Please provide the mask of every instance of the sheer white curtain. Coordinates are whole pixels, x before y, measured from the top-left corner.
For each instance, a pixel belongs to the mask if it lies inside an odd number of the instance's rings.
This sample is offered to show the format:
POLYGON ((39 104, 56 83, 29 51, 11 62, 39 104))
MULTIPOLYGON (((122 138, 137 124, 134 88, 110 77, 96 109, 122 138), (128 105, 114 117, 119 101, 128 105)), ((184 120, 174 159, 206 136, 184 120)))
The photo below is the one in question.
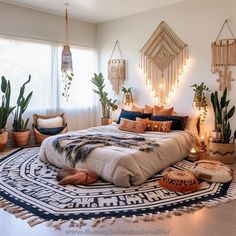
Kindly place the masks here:
MULTIPOLYGON (((61 112, 65 112, 67 120, 69 126, 69 130, 76 130, 86 128, 96 124, 96 102, 95 97, 92 91, 90 80, 97 68, 97 60, 96 51, 92 49, 87 49, 72 47, 73 63, 75 77, 72 83, 69 102, 67 104, 61 94, 61 88, 62 88, 60 67, 61 47, 56 44, 50 43, 44 43, 36 41, 30 41, 22 39, 8 38, 0 37, 0 75, 5 77, 10 80, 12 89, 11 104, 14 105, 18 96, 20 87, 28 78, 31 73, 31 81, 26 88, 26 93, 33 91, 32 99, 26 112, 24 117, 32 117, 33 113, 45 114, 61 112)), ((13 117, 12 114, 8 120, 7 129, 11 129, 13 117)))
MULTIPOLYGON (((93 75, 97 70, 97 55, 95 51, 91 49, 75 47, 71 48, 73 63, 73 68, 74 78, 70 90, 70 95, 68 103, 65 101, 64 97, 60 96, 60 106, 61 110, 65 112, 68 118, 69 122, 68 124, 69 130, 82 129, 88 127, 92 125, 96 125, 97 108, 96 97, 92 91, 92 87, 91 79, 93 75)), ((58 60, 60 65, 62 47, 61 49, 60 47, 58 60)), ((60 95, 63 87, 62 79, 60 79, 60 95)))

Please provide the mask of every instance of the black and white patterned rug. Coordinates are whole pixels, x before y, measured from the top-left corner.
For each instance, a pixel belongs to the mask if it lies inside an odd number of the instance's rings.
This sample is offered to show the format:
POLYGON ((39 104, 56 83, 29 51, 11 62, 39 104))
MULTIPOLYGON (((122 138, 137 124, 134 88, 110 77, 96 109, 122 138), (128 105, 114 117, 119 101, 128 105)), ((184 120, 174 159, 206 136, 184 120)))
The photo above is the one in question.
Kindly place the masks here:
MULTIPOLYGON (((117 217, 126 217, 147 214, 157 214, 178 209, 186 209, 191 206, 202 204, 213 204, 220 201, 224 202, 230 200, 235 199, 235 183, 220 184, 218 183, 202 183, 202 189, 196 192, 184 194, 166 190, 159 186, 158 181, 163 174, 163 172, 154 176, 141 185, 127 188, 117 187, 111 184, 100 181, 90 186, 60 186, 56 180, 55 177, 59 169, 51 165, 46 164, 40 161, 38 157, 38 147, 33 147, 20 150, 0 160, 0 205, 12 213, 26 219, 28 214, 29 217, 36 216, 43 221, 54 220, 70 220, 87 219, 104 217, 108 218, 117 217)), ((193 163, 183 160, 170 168, 189 169, 193 163)))

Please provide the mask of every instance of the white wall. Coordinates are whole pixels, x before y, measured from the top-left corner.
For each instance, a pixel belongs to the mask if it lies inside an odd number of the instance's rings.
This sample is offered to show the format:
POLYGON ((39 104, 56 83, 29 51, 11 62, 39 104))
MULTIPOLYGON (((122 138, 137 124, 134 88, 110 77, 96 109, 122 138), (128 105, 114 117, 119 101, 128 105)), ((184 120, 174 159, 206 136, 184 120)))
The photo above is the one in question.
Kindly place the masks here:
MULTIPOLYGON (((216 82, 217 76, 211 73, 210 67, 211 63, 211 42, 215 40, 218 33, 225 19, 229 19, 229 23, 232 23, 233 29, 236 35, 236 18, 232 19, 236 11, 233 11, 233 2, 225 0, 223 1, 198 0, 179 3, 174 5, 160 8, 146 12, 130 16, 104 23, 99 24, 97 29, 98 37, 98 47, 100 55, 100 70, 107 78, 107 64, 115 41, 118 40, 122 49, 124 57, 128 62, 128 68, 127 81, 125 86, 129 87, 133 87, 135 102, 137 105, 142 106, 145 104, 155 104, 155 101, 150 94, 150 90, 144 85, 143 77, 138 68, 139 60, 138 53, 162 20, 166 22, 181 39, 189 45, 189 50, 190 62, 180 84, 180 88, 176 90, 176 95, 166 106, 173 105, 176 111, 187 114, 195 112, 192 107, 193 97, 193 92, 189 85, 196 83, 204 82, 209 86, 212 91, 218 88, 216 82)), ((213 123, 213 119, 211 113, 210 99, 209 102, 209 113, 207 122, 205 124, 206 128, 212 129, 213 123)), ((236 104, 236 97, 232 95, 235 94, 236 82, 233 82, 233 90, 231 94, 232 100, 232 104, 236 104)), ((236 128, 235 116, 232 122, 234 128, 236 128)), ((122 92, 118 98, 121 102, 122 92)), ((236 70, 234 76, 236 79, 236 70)), ((112 92, 109 94, 112 96, 112 92)))
MULTIPOLYGON (((11 5, 2 3, 0 3, 0 34, 7 34, 20 35, 18 36, 37 38, 51 41, 64 42, 64 17, 46 13, 39 11, 11 5)), ((70 42, 81 46, 94 47, 96 46, 96 25, 89 23, 71 19, 69 19, 69 24, 70 42)))

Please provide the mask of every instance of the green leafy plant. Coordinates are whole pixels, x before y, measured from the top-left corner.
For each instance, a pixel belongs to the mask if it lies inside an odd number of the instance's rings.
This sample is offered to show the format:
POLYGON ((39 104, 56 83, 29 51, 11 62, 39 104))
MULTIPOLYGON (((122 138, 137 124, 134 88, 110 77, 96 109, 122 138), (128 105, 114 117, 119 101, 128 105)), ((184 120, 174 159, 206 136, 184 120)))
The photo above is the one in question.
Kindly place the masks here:
POLYGON ((10 106, 11 90, 11 85, 9 80, 5 80, 7 79, 3 76, 1 78, 1 87, 2 97, 1 95, 2 100, 0 110, 0 135, 5 129, 5 125, 6 127, 7 120, 9 116, 13 111, 15 108, 15 106, 13 107, 10 106))
POLYGON ((227 89, 226 87, 223 93, 223 94, 219 100, 218 93, 216 90, 214 93, 211 93, 211 102, 212 104, 215 117, 215 130, 221 132, 222 140, 223 143, 229 143, 231 138, 231 129, 229 119, 232 118, 235 112, 235 106, 234 106, 230 108, 228 107, 230 102, 231 101, 227 99, 227 89))
POLYGON ((70 71, 67 71, 62 74, 63 84, 63 89, 62 96, 65 97, 67 103, 69 100, 69 91, 71 87, 72 82, 74 78, 74 74, 70 71))
POLYGON ((192 87, 194 92, 195 92, 194 96, 194 100, 195 106, 199 108, 201 111, 201 122, 204 122, 207 116, 207 102, 206 97, 204 92, 210 92, 209 88, 204 84, 204 82, 199 83, 201 84, 194 84, 189 87, 192 87))
POLYGON ((129 93, 131 93, 132 87, 127 88, 123 87, 122 88, 122 92, 124 92, 124 94, 129 93))
POLYGON ((113 100, 108 98, 108 94, 105 90, 104 92, 105 82, 102 73, 99 73, 98 76, 95 72, 93 78, 91 78, 91 82, 97 87, 97 89, 93 89, 93 92, 97 94, 99 96, 101 105, 102 107, 102 117, 105 118, 111 118, 112 111, 114 111, 118 108, 117 103, 116 105, 117 100, 113 100))
POLYGON ((24 96, 25 90, 25 85, 29 83, 31 79, 31 75, 29 75, 29 77, 27 81, 21 86, 19 95, 17 101, 16 109, 14 114, 14 118, 12 126, 14 132, 23 132, 27 130, 27 126, 29 121, 29 118, 27 118, 24 122, 24 119, 22 117, 23 114, 26 110, 32 97, 33 91, 30 92, 26 97, 24 96))

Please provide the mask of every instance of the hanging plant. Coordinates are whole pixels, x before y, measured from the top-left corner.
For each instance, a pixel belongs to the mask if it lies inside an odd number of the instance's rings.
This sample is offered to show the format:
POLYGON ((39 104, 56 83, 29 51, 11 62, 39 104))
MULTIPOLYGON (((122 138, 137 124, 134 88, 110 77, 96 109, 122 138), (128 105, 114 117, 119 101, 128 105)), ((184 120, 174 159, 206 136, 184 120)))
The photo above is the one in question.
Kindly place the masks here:
POLYGON ((63 85, 63 89, 62 96, 65 97, 66 101, 67 103, 69 99, 69 91, 71 87, 72 82, 74 78, 74 76, 73 72, 69 71, 65 71, 67 72, 63 72, 62 75, 63 85))
POLYGON ((194 84, 189 87, 192 87, 194 92, 195 92, 194 97, 194 101, 195 107, 196 107, 201 111, 200 115, 201 119, 200 120, 202 124, 205 120, 207 116, 207 102, 206 97, 204 92, 210 92, 209 88, 203 82, 199 84, 194 84))

